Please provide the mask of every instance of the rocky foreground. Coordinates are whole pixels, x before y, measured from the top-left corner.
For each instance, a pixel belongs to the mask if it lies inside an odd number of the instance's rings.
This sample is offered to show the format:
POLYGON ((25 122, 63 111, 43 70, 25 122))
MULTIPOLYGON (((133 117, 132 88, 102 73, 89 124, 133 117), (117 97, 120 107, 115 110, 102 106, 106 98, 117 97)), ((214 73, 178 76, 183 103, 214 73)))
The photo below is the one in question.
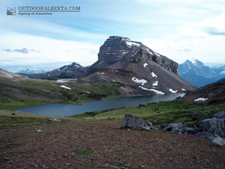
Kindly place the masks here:
POLYGON ((145 131, 126 129, 120 129, 123 120, 106 120, 104 121, 82 122, 78 123, 50 122, 43 125, 20 126, 1 129, 0 142, 0 168, 8 169, 15 168, 102 168, 130 168, 130 169, 145 168, 225 168, 225 147, 215 146, 210 145, 211 141, 191 135, 185 135, 171 134, 165 131, 159 131, 155 130, 149 131, 145 131))

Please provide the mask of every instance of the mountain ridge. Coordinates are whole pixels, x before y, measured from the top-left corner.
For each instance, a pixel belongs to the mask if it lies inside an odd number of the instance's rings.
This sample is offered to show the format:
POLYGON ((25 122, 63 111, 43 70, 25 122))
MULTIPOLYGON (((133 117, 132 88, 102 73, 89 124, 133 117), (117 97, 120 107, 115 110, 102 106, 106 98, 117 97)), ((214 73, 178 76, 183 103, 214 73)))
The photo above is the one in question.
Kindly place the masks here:
POLYGON ((77 63, 74 62, 70 65, 66 65, 60 68, 46 73, 40 74, 27 75, 28 77, 35 78, 51 79, 67 78, 78 79, 84 83, 97 83, 100 81, 109 81, 121 84, 121 88, 118 89, 122 96, 143 96, 159 94, 168 94, 180 92, 192 91, 196 89, 196 87, 178 76, 178 63, 154 51, 140 42, 134 41, 126 37, 114 36, 110 36, 102 45, 99 50, 98 56, 98 60, 93 64, 89 67, 83 67, 77 63))
POLYGON ((187 60, 183 63, 179 65, 179 75, 186 80, 191 83, 199 87, 215 82, 220 79, 224 78, 225 76, 225 66, 218 68, 210 68, 209 66, 205 66, 203 62, 202 62, 197 59, 193 60, 195 61, 187 60))
POLYGON ((49 70, 34 68, 28 68, 24 70, 21 70, 15 73, 17 73, 31 74, 33 74, 45 73, 49 72, 49 70))
POLYGON ((139 96, 144 95, 165 94, 169 94, 178 92, 191 91, 196 89, 196 87, 184 80, 178 76, 178 64, 172 60, 152 50, 140 42, 133 41, 128 38, 117 36, 110 36, 104 43, 100 48, 98 55, 98 61, 93 64, 89 69, 88 74, 84 77, 80 79, 86 82, 96 82, 100 80, 107 80, 119 83, 125 85, 119 90, 123 96, 139 96))

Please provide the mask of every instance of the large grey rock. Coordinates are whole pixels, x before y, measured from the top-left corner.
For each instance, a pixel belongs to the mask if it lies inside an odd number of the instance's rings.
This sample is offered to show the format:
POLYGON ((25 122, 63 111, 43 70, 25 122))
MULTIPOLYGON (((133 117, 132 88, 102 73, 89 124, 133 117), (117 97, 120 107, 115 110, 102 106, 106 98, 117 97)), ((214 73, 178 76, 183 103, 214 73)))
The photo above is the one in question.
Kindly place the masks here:
POLYGON ((170 131, 171 134, 183 134, 184 133, 184 129, 188 126, 184 123, 172 123, 170 124, 162 130, 165 131, 170 131))
POLYGON ((197 128, 185 127, 182 132, 182 134, 191 134, 192 135, 197 134, 198 130, 197 128))
POLYGON ((212 140, 211 145, 216 146, 221 146, 225 145, 225 140, 218 136, 216 137, 212 140))
POLYGON ((61 122, 61 120, 54 118, 49 119, 50 122, 61 122))
POLYGON ((151 122, 147 121, 146 124, 148 126, 151 128, 153 127, 153 124, 151 122))
POLYGON ((211 119, 206 119, 202 121, 200 125, 200 129, 203 131, 205 131, 209 133, 217 135, 221 137, 225 137, 225 133, 224 120, 220 119, 213 118, 211 119))
POLYGON ((156 129, 162 130, 168 126, 170 124, 161 124, 155 127, 158 128, 156 129))
POLYGON ((214 117, 218 119, 222 119, 225 120, 225 111, 222 111, 222 112, 214 114, 214 117))
POLYGON ((125 129, 123 128, 129 128, 135 130, 150 130, 150 127, 145 124, 144 120, 137 116, 133 115, 125 115, 124 120, 121 127, 121 128, 125 129))
POLYGON ((199 137, 202 137, 208 140, 213 140, 216 136, 210 133, 203 131, 200 132, 196 134, 195 135, 199 137))

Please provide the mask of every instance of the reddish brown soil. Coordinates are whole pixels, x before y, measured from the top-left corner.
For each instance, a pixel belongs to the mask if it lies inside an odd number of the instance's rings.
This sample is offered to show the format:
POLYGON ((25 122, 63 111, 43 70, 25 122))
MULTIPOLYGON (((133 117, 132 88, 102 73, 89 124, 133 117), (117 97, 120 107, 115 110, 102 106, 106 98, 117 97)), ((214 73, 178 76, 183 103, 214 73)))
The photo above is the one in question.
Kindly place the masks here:
POLYGON ((0 130, 0 169, 47 168, 51 169, 56 168, 126 168, 132 169, 143 168, 167 168, 191 168, 195 169, 210 168, 216 168, 220 169, 225 168, 225 147, 216 147, 210 146, 210 141, 193 136, 181 135, 172 135, 167 132, 155 131, 148 132, 144 131, 135 131, 119 128, 123 122, 120 120, 89 122, 71 123, 51 123, 42 125, 30 126, 23 126, 6 128, 0 130), (41 132, 36 131, 41 128, 41 132))

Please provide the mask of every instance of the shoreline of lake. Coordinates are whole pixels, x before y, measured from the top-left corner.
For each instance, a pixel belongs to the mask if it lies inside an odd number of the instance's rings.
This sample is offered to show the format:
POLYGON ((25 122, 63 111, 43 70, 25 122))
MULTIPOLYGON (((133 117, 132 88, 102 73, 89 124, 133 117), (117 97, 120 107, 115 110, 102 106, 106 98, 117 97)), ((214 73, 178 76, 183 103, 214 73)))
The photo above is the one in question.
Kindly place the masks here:
POLYGON ((79 114, 83 114, 87 112, 99 111, 106 110, 124 108, 136 107, 140 105, 146 105, 150 103, 158 102, 163 101, 168 101, 176 99, 178 97, 182 97, 186 94, 184 93, 175 93, 177 94, 161 95, 148 96, 132 97, 122 97, 103 100, 99 101, 95 101, 86 103, 84 103, 81 105, 77 105, 57 104, 45 105, 35 106, 23 108, 16 109, 16 111, 21 111, 23 112, 36 114, 50 116, 58 116, 62 117, 75 115, 79 114))

